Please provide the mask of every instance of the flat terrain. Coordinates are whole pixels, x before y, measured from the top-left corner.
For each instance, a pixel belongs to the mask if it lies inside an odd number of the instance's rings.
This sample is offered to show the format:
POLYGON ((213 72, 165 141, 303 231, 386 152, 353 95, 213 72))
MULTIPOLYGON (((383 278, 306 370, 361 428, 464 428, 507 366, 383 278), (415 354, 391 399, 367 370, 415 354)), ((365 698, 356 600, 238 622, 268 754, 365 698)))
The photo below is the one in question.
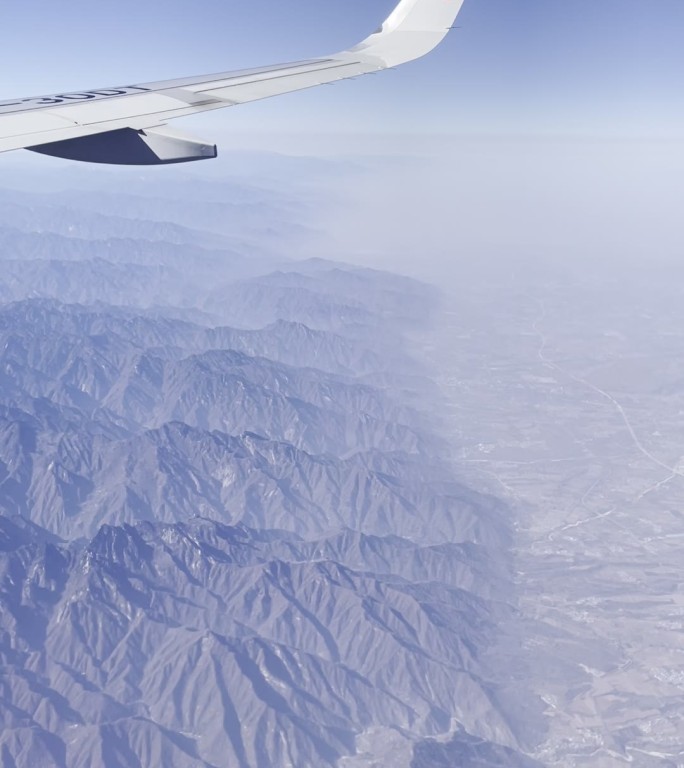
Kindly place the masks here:
POLYGON ((516 571, 522 620, 503 639, 498 659, 522 681, 529 682, 545 703, 548 732, 533 755, 547 766, 684 766, 684 376, 684 291, 670 270, 654 268, 619 276, 594 274, 532 277, 509 274, 468 277, 448 301, 441 340, 430 352, 439 368, 449 405, 449 429, 457 444, 455 461, 464 479, 508 501, 517 518, 516 571))

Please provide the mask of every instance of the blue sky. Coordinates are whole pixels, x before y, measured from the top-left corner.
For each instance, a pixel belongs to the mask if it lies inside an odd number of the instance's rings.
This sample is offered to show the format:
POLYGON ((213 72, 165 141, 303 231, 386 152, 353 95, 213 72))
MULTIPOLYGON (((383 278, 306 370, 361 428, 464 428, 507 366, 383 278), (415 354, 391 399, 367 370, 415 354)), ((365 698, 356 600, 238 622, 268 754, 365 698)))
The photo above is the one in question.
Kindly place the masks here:
MULTIPOLYGON (((176 126, 219 144, 218 161, 149 171, 173 179, 200 172, 229 180, 235 175, 236 149, 253 148, 305 154, 390 154, 359 177, 327 178, 336 205, 320 196, 316 226, 324 236, 315 253, 430 275, 461 275, 471 262, 487 259, 506 266, 525 259, 573 262, 602 259, 613 270, 630 261, 681 260, 681 200, 684 193, 684 111, 681 78, 684 68, 684 0, 467 0, 458 25, 445 44, 425 59, 387 73, 182 120, 176 126)), ((0 48, 0 97, 28 96, 186 76, 325 55, 351 45, 376 28, 393 7, 393 0, 209 0, 153 2, 141 0, 47 2, 43 0, 3 0, 3 42, 0 48)), ((83 174, 120 173, 21 153, 2 156, 0 173, 55 170, 64 184, 78 184, 83 174)), ((242 170, 258 165, 247 155, 242 170)), ((286 192, 293 178, 280 179, 286 192)))
MULTIPOLYGON (((680 138, 684 124, 680 77, 684 69, 684 2, 677 0, 467 0, 459 24, 446 45, 426 59, 394 72, 193 119, 194 124, 236 132, 416 132, 483 135, 564 135, 680 138)), ((164 3, 141 0, 47 2, 43 0, 3 0, 3 43, 0 49, 0 96, 10 97, 144 81, 272 63, 335 51, 366 36, 391 9, 394 0, 194 0, 168 0, 164 3)))

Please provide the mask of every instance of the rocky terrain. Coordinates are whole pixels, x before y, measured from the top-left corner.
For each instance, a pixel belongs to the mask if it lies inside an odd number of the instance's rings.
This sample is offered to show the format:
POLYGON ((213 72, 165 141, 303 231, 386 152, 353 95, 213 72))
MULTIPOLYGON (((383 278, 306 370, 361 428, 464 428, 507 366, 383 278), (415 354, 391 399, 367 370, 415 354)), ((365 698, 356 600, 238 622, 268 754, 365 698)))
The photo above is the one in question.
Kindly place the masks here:
POLYGON ((488 655, 512 617, 510 522, 505 504, 456 477, 438 421, 439 393, 406 334, 428 333, 439 297, 434 289, 406 278, 317 259, 288 263, 272 244, 293 234, 283 203, 237 187, 228 209, 227 192, 196 188, 214 200, 193 231, 173 196, 136 199, 117 190, 82 197, 0 193, 0 748, 0 762, 7 768, 146 768, 153 765, 192 768, 522 766, 537 765, 521 753, 537 740, 520 711, 525 694, 516 697, 488 655), (236 219, 242 230, 232 236, 206 223, 215 208, 236 219), (258 248, 251 246, 264 219, 271 223, 258 248))

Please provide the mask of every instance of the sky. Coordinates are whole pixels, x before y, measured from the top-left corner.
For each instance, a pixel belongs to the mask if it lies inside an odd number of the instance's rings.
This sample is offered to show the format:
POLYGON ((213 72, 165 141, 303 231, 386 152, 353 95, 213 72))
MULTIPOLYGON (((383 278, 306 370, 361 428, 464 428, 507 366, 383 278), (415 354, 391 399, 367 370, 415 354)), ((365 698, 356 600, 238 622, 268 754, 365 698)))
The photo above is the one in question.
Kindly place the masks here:
MULTIPOLYGON (((684 103, 680 96, 684 57, 681 35, 684 24, 684 2, 673 0, 466 0, 456 29, 442 48, 423 60, 390 73, 242 107, 232 113, 191 118, 194 124, 216 126, 223 132, 340 132, 611 136, 679 138, 684 128, 684 103)), ((92 2, 85 0, 56 3, 45 0, 3 0, 3 42, 0 52, 0 97, 28 96, 228 70, 322 55, 346 48, 374 30, 391 9, 395 0, 193 0, 92 2)))
MULTIPOLYGON (((219 145, 219 160, 191 165, 193 171, 231 179, 236 150, 249 148, 298 154, 385 156, 385 161, 332 180, 321 201, 319 226, 329 235, 318 254, 433 276, 462 275, 473 262, 497 260, 505 266, 522 260, 603 261, 611 268, 636 261, 681 259, 680 202, 684 195, 684 101, 682 97, 684 1, 671 0, 466 0, 458 25, 441 47, 425 58, 390 72, 181 120, 173 125, 219 145)), ((102 1, 3 0, 3 42, 0 48, 0 99, 103 87, 251 67, 323 55, 349 47, 373 31, 392 9, 393 0, 230 0, 102 1)), ((0 157, 0 181, 4 168, 56 168, 67 180, 79 178, 75 165, 22 152, 0 157)), ((170 176, 189 172, 182 165, 156 170, 170 176)))

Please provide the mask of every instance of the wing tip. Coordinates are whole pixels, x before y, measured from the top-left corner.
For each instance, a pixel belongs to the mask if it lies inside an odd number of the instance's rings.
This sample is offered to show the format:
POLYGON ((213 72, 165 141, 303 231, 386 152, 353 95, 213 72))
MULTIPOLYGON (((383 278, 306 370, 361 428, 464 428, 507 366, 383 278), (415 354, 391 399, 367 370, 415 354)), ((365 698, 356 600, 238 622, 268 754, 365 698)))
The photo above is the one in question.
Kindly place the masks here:
POLYGON ((356 53, 361 53, 370 58, 379 59, 388 67, 393 66, 419 58, 430 52, 440 44, 450 32, 465 0, 401 0, 378 30, 351 50, 356 53))

